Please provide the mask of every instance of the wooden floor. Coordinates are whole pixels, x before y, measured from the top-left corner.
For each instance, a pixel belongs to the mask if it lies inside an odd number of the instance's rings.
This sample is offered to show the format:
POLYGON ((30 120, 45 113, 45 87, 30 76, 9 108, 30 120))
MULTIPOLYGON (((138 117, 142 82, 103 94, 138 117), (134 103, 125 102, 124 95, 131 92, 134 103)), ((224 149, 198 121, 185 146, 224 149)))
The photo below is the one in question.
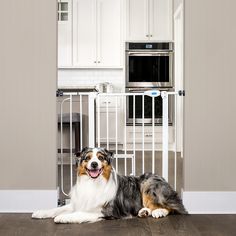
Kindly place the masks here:
POLYGON ((52 219, 42 220, 32 220, 30 214, 0 214, 0 236, 13 236, 17 235, 28 236, 41 236, 53 235, 58 236, 63 235, 74 236, 72 235, 81 236, 85 235, 88 236, 104 236, 108 235, 115 236, 155 236, 153 235, 162 236, 173 236, 171 235, 190 236, 200 235, 209 236, 219 236, 236 235, 236 215, 189 215, 185 216, 177 215, 172 215, 162 219, 144 218, 136 218, 125 220, 119 220, 103 221, 91 224, 86 223, 82 224, 55 224, 52 219))

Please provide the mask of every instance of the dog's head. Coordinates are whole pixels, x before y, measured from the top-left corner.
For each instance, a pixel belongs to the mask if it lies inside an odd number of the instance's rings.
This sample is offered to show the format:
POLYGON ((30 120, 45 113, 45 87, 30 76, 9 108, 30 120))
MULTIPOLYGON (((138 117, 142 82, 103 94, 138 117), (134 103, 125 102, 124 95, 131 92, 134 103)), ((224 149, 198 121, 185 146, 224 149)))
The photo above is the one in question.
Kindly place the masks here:
POLYGON ((104 148, 89 148, 85 147, 81 152, 77 153, 76 154, 77 158, 76 163, 77 169, 77 173, 79 176, 86 175, 93 179, 95 179, 101 176, 108 180, 110 176, 111 170, 112 170, 111 163, 113 156, 113 154, 104 148))

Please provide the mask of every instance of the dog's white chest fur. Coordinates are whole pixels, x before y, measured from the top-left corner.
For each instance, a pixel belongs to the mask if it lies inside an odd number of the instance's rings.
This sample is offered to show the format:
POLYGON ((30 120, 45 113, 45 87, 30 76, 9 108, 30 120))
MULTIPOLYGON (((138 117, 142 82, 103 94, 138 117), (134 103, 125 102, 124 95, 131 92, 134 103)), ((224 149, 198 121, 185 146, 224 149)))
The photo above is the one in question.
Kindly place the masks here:
POLYGON ((101 208, 102 208, 104 204, 110 201, 114 198, 116 193, 117 187, 114 180, 111 175, 108 181, 104 178, 101 175, 100 177, 96 179, 92 179, 87 176, 82 176, 77 179, 77 183, 76 184, 73 188, 71 192, 71 201, 73 208, 74 211, 95 212, 101 212, 101 208))

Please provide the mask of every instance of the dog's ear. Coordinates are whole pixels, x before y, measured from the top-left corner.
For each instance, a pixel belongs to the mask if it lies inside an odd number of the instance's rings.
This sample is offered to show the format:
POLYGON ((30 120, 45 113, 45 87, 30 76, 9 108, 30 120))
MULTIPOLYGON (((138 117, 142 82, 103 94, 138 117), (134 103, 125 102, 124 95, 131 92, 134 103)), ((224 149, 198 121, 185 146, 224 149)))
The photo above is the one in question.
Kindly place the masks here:
POLYGON ((111 158, 113 158, 114 154, 113 156, 113 152, 109 151, 106 149, 105 150, 105 151, 108 157, 109 156, 111 158))
POLYGON ((82 156, 83 153, 87 151, 88 147, 84 147, 82 150, 74 154, 77 158, 78 157, 82 156))
POLYGON ((86 151, 87 151, 88 147, 86 147, 81 150, 83 151, 80 151, 74 154, 76 157, 75 159, 76 163, 76 167, 78 167, 79 163, 81 160, 81 158, 86 151))
POLYGON ((106 154, 109 165, 110 164, 114 158, 114 156, 113 152, 109 151, 105 148, 104 149, 104 150, 106 154))

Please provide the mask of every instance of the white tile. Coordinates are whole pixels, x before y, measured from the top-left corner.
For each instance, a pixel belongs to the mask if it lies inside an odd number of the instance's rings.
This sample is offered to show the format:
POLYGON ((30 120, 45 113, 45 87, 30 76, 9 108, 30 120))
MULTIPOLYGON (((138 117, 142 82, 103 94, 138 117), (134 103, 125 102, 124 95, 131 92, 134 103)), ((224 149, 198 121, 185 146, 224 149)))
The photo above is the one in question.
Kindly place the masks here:
POLYGON ((65 70, 62 69, 58 70, 58 87, 64 87, 68 86, 69 87, 74 86, 72 87, 79 86, 77 87, 83 86, 83 87, 87 85, 90 86, 94 86, 99 83, 108 82, 112 84, 114 89, 114 92, 117 92, 124 91, 125 84, 125 80, 123 70, 121 69, 63 69, 65 70))

